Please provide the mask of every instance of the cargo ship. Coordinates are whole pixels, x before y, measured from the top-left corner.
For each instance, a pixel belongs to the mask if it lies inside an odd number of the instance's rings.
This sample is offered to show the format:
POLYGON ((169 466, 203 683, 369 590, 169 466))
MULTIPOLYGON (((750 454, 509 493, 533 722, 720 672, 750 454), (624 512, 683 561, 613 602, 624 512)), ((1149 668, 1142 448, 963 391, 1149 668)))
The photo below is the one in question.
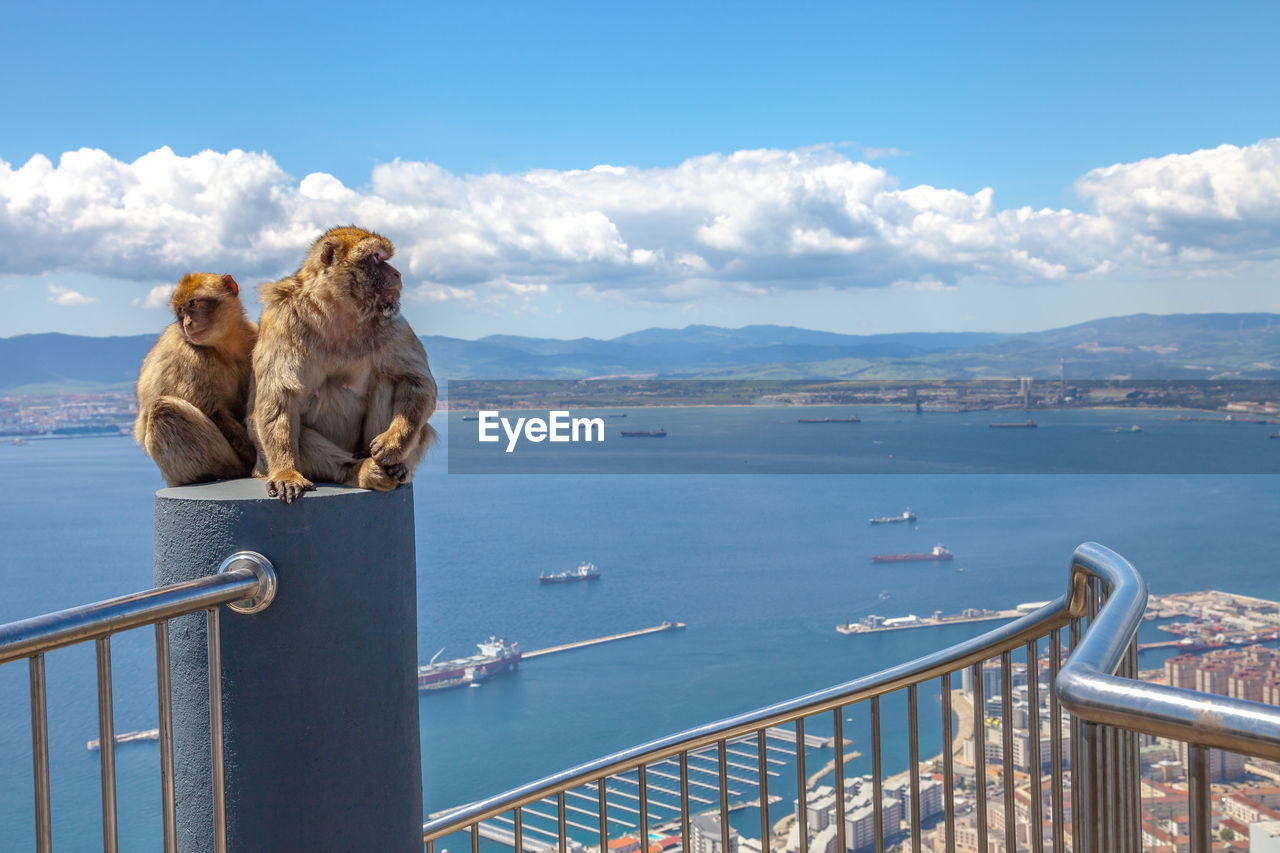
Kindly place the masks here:
POLYGON ((1037 424, 1033 419, 1028 419, 1024 422, 1011 422, 989 423, 989 428, 1037 428, 1037 424))
POLYGON ((539 582, 543 584, 572 582, 577 581, 596 581, 600 579, 601 574, 599 569, 591 562, 583 562, 576 569, 553 573, 543 573, 539 575, 539 582))
POLYGON ((871 561, 876 563, 887 562, 947 561, 952 560, 955 555, 940 544, 937 544, 930 552, 874 555, 871 556, 871 561))
POLYGON ((917 515, 908 509, 898 516, 876 517, 869 519, 870 524, 874 525, 898 523, 914 523, 917 519, 917 515))
POLYGON ((846 418, 798 418, 796 422, 806 424, 813 424, 818 423, 822 424, 831 423, 861 423, 860 419, 856 415, 846 418))
POLYGON ((667 433, 663 427, 656 430, 620 431, 622 437, 666 437, 667 433))
POLYGON ((517 642, 508 644, 505 640, 490 636, 488 642, 477 644, 480 653, 466 658, 436 662, 443 649, 436 653, 428 664, 418 668, 417 680, 418 690, 433 690, 466 685, 477 685, 497 675, 516 669, 522 656, 517 642))

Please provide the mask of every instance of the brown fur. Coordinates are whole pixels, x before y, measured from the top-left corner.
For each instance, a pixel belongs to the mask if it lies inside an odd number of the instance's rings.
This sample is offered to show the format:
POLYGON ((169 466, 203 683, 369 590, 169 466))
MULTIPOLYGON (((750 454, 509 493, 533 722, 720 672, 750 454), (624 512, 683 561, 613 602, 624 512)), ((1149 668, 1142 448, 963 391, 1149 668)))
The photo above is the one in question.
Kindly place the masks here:
POLYGON ((157 464, 169 486, 249 476, 257 453, 244 424, 250 377, 251 353, 258 333, 255 324, 247 318, 233 277, 193 272, 180 279, 170 303, 177 320, 167 327, 143 362, 137 384, 138 412, 133 434, 157 464))
POLYGON ((262 453, 256 474, 266 478, 268 494, 291 503, 318 480, 385 491, 409 480, 435 434, 427 422, 436 405, 437 388, 429 368, 425 349, 399 311, 401 274, 387 262, 395 250, 386 238, 356 227, 331 228, 314 243, 299 270, 289 278, 261 286, 264 304, 260 339, 254 354, 253 425, 262 453))

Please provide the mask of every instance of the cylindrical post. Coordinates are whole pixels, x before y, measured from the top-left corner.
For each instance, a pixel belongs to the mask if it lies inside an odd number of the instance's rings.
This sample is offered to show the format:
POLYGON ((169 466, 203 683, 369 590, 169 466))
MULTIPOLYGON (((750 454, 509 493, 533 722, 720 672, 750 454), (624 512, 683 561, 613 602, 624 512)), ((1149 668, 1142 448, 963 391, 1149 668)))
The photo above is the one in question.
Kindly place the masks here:
MULTIPOLYGON (((250 614, 222 608, 218 616, 227 849, 287 851, 422 851, 422 799, 416 666, 416 569, 412 487, 387 493, 323 486, 289 506, 267 497, 262 481, 241 480, 160 490, 156 496, 155 579, 157 586, 215 573, 224 559, 236 551, 257 551, 271 560, 279 583, 275 598, 266 609, 250 614)), ((179 849, 186 851, 214 850, 214 763, 211 755, 209 637, 204 612, 173 620, 169 631, 179 849)))

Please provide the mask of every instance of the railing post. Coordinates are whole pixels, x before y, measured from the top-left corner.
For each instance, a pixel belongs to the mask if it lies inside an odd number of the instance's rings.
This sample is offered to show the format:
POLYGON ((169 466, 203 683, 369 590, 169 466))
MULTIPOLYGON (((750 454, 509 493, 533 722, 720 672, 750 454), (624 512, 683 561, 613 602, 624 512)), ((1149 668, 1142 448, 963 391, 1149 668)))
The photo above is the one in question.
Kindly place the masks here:
MULTIPOLYGON (((412 487, 386 493, 322 486, 291 505, 267 498, 263 481, 241 480, 161 490, 156 496, 155 581, 158 586, 215 573, 223 559, 235 551, 255 550, 269 557, 278 578, 278 591, 269 607, 252 615, 221 609, 218 621, 227 849, 286 851, 421 851, 422 801, 416 663, 416 582, 412 487)), ((173 619, 170 635, 178 847, 183 851, 217 850, 211 755, 209 649, 205 613, 173 619)))
POLYGON ((1210 832, 1211 824, 1211 797, 1208 749, 1202 745, 1189 744, 1187 773, 1188 783, 1189 850, 1193 853, 1207 853, 1211 848, 1210 832))
POLYGON ((1082 840, 1081 848, 1086 853, 1099 853, 1102 829, 1100 825, 1099 811, 1100 787, 1099 749, 1100 725, 1080 720, 1079 728, 1082 742, 1080 767, 1073 769, 1073 790, 1072 794, 1073 830, 1082 840))

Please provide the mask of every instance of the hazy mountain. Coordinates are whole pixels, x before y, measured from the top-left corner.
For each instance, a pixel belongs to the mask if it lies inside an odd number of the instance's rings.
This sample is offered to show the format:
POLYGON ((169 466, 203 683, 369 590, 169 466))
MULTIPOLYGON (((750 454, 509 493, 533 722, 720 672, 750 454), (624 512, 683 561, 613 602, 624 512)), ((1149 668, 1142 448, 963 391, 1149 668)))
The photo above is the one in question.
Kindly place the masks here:
MULTIPOLYGON (((1280 378, 1280 314, 1139 315, 1104 319, 1020 336, 989 333, 909 333, 857 336, 765 324, 735 329, 698 325, 677 329, 652 328, 607 340, 588 338, 565 340, 496 335, 472 341, 440 336, 423 337, 438 379, 578 378, 621 374, 725 378, 832 378, 899 379, 914 378, 1057 377, 1061 360, 1068 378, 1280 378)), ((96 338, 44 333, 0 339, 0 391, 46 393, 131 387, 142 359, 155 336, 96 338)))
MULTIPOLYGON (((1059 359, 1064 360, 1066 375, 1084 378, 1130 377, 1143 378, 1280 378, 1280 314, 1199 314, 1165 315, 1140 314, 1099 320, 1008 339, 973 351, 974 361, 965 370, 981 370, 987 375, 1057 376, 1059 359)), ((964 363, 958 352, 940 356, 936 362, 959 368, 964 363)))
POLYGON ((80 390, 91 391, 112 388, 130 388, 136 380, 141 361, 156 339, 155 335, 99 338, 49 333, 0 338, 0 392, 26 388, 37 393, 73 393, 80 390))
POLYGON ((772 325, 753 325, 735 329, 703 325, 693 325, 680 329, 652 328, 614 338, 612 342, 639 345, 664 345, 707 344, 733 348, 784 346, 851 347, 868 348, 902 345, 923 351, 928 351, 977 346, 1008 338, 1007 334, 975 332, 943 333, 900 333, 865 335, 853 335, 811 330, 796 327, 772 325))

